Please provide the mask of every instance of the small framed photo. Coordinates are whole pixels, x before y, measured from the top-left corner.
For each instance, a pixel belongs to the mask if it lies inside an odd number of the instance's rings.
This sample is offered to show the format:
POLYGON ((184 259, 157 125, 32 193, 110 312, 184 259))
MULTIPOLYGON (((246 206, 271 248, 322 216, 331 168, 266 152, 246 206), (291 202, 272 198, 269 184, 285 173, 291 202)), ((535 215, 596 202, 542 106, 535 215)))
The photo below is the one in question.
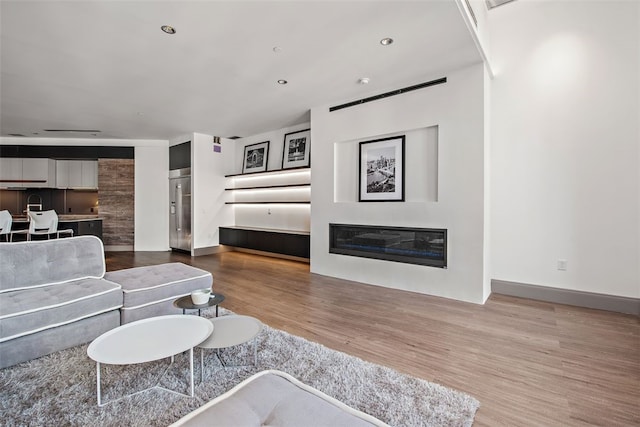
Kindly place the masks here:
POLYGON ((359 144, 359 202, 378 201, 404 201, 404 181, 405 135, 361 142, 359 144))
POLYGON ((301 167, 309 167, 310 163, 310 129, 303 130, 285 134, 284 139, 282 169, 301 167))
POLYGON ((245 146, 244 151, 244 160, 242 173, 246 173, 263 172, 267 170, 267 164, 269 145, 269 141, 259 143, 245 146))

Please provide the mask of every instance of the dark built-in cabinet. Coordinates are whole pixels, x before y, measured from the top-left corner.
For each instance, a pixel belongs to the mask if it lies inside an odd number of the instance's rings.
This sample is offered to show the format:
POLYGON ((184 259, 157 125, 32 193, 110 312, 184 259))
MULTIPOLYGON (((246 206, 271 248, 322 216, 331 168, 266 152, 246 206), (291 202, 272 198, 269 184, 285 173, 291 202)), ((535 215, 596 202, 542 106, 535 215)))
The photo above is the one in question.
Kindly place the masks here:
POLYGON ((287 231, 242 227, 219 227, 220 234, 219 239, 220 244, 236 247, 280 254, 304 258, 310 258, 310 237, 309 233, 303 232, 287 231))
MULTIPOLYGON (((82 220, 61 220, 58 224, 58 230, 64 230, 69 229, 73 230, 73 236, 78 236, 91 235, 96 236, 101 239, 103 238, 102 233, 103 219, 84 219, 82 220)), ((21 221, 14 221, 12 225, 12 230, 27 230, 29 227, 29 222, 23 220, 21 221)), ((26 234, 15 234, 13 237, 13 241, 17 241, 26 240, 26 234)))

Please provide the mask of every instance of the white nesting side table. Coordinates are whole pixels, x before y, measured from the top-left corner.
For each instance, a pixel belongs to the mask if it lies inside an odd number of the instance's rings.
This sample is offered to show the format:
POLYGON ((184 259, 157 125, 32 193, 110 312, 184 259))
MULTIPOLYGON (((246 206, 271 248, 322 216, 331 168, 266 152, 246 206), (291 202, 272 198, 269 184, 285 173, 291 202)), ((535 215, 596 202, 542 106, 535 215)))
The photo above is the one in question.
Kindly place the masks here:
POLYGON ((97 363, 97 400, 99 406, 155 388, 158 388, 179 394, 183 394, 157 385, 108 402, 102 403, 101 396, 101 386, 100 367, 101 363, 120 365, 144 363, 171 357, 171 363, 173 363, 173 356, 188 350, 190 354, 190 397, 194 397, 193 348, 209 337, 214 329, 213 324, 205 318, 193 316, 173 315, 168 315, 149 318, 129 323, 111 330, 98 337, 88 346, 87 353, 89 357, 97 363))
MULTIPOLYGON (((237 315, 229 315, 210 319, 209 320, 213 327, 214 332, 204 341, 197 345, 201 350, 201 382, 204 378, 204 349, 215 349, 218 358, 222 366, 227 366, 220 357, 219 350, 245 343, 255 338, 263 328, 263 324, 257 319, 249 316, 237 315)), ((257 342, 254 340, 254 365, 257 365, 257 342)))

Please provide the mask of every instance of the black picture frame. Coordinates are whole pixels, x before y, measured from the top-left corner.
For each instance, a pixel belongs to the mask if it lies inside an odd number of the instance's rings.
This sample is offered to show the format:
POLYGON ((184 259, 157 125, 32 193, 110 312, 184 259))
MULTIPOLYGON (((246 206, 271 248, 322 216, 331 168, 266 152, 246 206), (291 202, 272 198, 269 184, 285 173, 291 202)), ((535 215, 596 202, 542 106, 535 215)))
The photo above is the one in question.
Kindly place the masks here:
POLYGON ((311 145, 310 134, 310 129, 307 129, 284 134, 282 165, 282 169, 309 167, 310 163, 310 149, 311 145))
POLYGON ((405 135, 401 135, 368 141, 359 142, 359 202, 404 202, 405 198, 404 184, 405 176, 404 166, 405 162, 405 135))
POLYGON ((248 145, 244 147, 243 167, 242 172, 243 174, 260 172, 265 172, 267 169, 268 154, 270 141, 264 141, 264 142, 248 145))

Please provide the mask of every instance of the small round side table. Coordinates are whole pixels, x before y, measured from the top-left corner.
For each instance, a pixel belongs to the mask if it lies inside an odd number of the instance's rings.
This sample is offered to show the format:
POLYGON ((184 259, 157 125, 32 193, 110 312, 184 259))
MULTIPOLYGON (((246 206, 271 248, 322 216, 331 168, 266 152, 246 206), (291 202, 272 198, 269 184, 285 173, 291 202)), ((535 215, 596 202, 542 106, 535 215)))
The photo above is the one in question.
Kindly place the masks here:
POLYGON ((190 295, 184 296, 174 301, 173 304, 174 306, 183 310, 183 314, 186 314, 186 310, 198 310, 198 315, 201 316, 201 310, 209 307, 216 306, 216 317, 218 317, 218 305, 225 300, 224 295, 220 294, 212 294, 209 299, 207 303, 199 305, 194 304, 192 300, 190 295))

